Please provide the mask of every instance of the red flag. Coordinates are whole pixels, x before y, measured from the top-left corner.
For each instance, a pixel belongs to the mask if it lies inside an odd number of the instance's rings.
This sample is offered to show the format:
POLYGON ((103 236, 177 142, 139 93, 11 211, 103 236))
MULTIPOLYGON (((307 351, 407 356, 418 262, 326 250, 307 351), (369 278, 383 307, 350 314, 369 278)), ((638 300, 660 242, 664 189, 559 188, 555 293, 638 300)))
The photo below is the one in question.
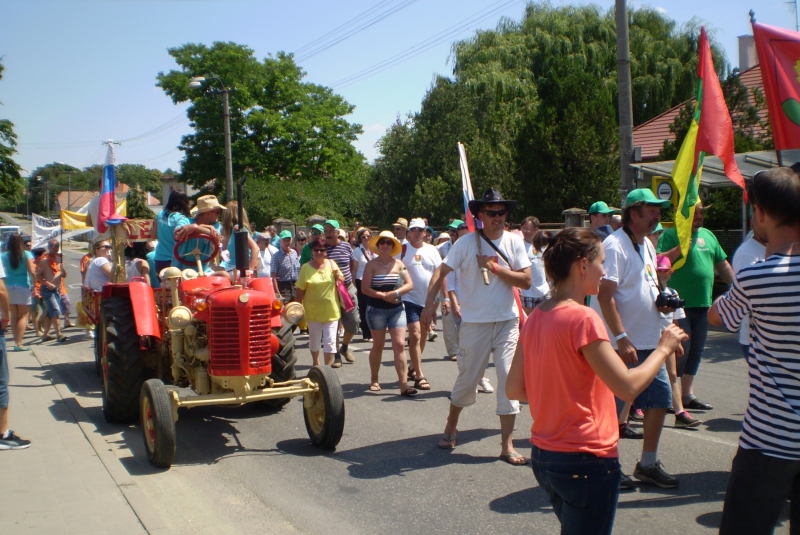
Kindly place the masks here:
POLYGON ((732 121, 713 63, 710 47, 704 27, 701 27, 701 34, 699 46, 699 54, 698 75, 702 83, 702 91, 699 127, 695 150, 718 156, 724 164, 725 175, 733 182, 745 190, 745 184, 734 157, 734 139, 732 121))
POLYGON ((759 60, 772 129, 775 149, 779 151, 789 149, 800 148, 800 33, 753 22, 752 26, 759 60))

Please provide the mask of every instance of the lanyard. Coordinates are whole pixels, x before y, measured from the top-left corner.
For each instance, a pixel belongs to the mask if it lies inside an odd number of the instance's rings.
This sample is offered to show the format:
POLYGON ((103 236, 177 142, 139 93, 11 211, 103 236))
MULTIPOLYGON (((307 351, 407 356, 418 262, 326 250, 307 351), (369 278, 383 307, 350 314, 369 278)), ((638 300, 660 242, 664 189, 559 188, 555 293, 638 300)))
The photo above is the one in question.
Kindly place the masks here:
MULTIPOLYGON (((630 239, 636 252, 638 257, 642 260, 645 268, 645 275, 650 278, 657 288, 662 292, 663 288, 659 280, 648 273, 647 264, 641 251, 639 245, 630 229, 625 225, 623 229, 630 239)), ((649 253, 649 250, 645 243, 645 253, 650 260, 653 260, 654 269, 657 264, 652 258, 649 253)))

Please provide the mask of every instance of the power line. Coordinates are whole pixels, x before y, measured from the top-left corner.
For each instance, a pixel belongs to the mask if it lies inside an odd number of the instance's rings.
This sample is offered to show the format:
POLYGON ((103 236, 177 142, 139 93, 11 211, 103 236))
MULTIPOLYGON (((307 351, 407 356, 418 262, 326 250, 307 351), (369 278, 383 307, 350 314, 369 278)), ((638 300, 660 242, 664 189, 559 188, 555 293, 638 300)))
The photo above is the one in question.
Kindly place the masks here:
POLYGON ((330 85, 336 89, 340 89, 376 74, 414 57, 463 32, 470 29, 475 25, 492 16, 512 5, 523 2, 525 0, 499 0, 499 1, 468 17, 448 28, 422 41, 399 53, 330 85))
POLYGON ((322 44, 308 52, 299 55, 295 58, 297 62, 302 62, 328 49, 362 31, 372 26, 378 22, 388 17, 410 5, 418 0, 404 0, 402 3, 385 12, 378 15, 346 33, 341 37, 331 42, 322 44))
POLYGON ((307 49, 323 41, 327 38, 335 35, 352 24, 359 20, 388 2, 391 2, 395 0, 382 0, 382 1, 353 18, 327 33, 294 51, 295 56, 301 54, 307 49))

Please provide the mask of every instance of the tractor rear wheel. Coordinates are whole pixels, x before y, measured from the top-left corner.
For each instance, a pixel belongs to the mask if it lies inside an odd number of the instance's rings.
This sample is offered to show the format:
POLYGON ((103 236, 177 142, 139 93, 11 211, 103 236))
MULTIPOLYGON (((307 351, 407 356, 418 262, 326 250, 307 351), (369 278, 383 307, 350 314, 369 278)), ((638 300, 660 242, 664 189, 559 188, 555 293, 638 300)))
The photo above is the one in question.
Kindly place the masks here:
POLYGON ((142 385, 140 397, 140 404, 141 426, 148 459, 155 466, 161 468, 169 468, 173 462, 176 450, 176 433, 171 400, 169 394, 162 381, 158 379, 150 379, 142 385))
POLYGON ((94 346, 95 366, 95 370, 98 377, 103 377, 102 359, 104 346, 102 334, 102 325, 97 325, 93 327, 94 331, 94 346))
MULTIPOLYGON (((272 333, 280 340, 279 350, 272 358, 272 372, 269 377, 274 381, 279 383, 295 379, 296 375, 295 367, 297 360, 295 352, 295 346, 296 340, 292 329, 293 325, 288 323, 272 333)), ((277 409, 282 407, 289 403, 290 397, 265 400, 259 403, 261 406, 269 409, 277 409)))
POLYGON ((326 449, 331 449, 337 446, 343 434, 345 419, 345 412, 342 388, 337 375, 329 366, 315 366, 309 371, 308 378, 319 386, 319 391, 304 395, 304 418, 307 431, 312 442, 315 446, 326 449))
POLYGON ((104 372, 103 411, 106 421, 112 423, 129 423, 137 420, 139 405, 139 394, 143 380, 143 373, 139 343, 131 300, 120 297, 110 297, 102 301, 102 336, 95 342, 105 347, 107 366, 104 372))

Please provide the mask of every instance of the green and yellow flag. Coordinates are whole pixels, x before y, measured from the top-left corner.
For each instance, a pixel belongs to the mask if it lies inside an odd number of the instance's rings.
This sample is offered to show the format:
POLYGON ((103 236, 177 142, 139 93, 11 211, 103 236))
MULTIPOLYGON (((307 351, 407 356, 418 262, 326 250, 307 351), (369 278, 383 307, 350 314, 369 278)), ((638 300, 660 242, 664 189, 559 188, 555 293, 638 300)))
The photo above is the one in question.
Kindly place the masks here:
POLYGON ((703 26, 701 33, 699 47, 698 80, 694 115, 688 132, 684 140, 673 168, 672 177, 679 195, 679 202, 675 217, 675 226, 682 256, 673 263, 673 269, 677 270, 684 265, 691 245, 695 206, 699 198, 699 186, 705 153, 717 155, 723 162, 726 176, 744 190, 744 180, 735 161, 734 155, 732 122, 713 63, 710 46, 703 26))

